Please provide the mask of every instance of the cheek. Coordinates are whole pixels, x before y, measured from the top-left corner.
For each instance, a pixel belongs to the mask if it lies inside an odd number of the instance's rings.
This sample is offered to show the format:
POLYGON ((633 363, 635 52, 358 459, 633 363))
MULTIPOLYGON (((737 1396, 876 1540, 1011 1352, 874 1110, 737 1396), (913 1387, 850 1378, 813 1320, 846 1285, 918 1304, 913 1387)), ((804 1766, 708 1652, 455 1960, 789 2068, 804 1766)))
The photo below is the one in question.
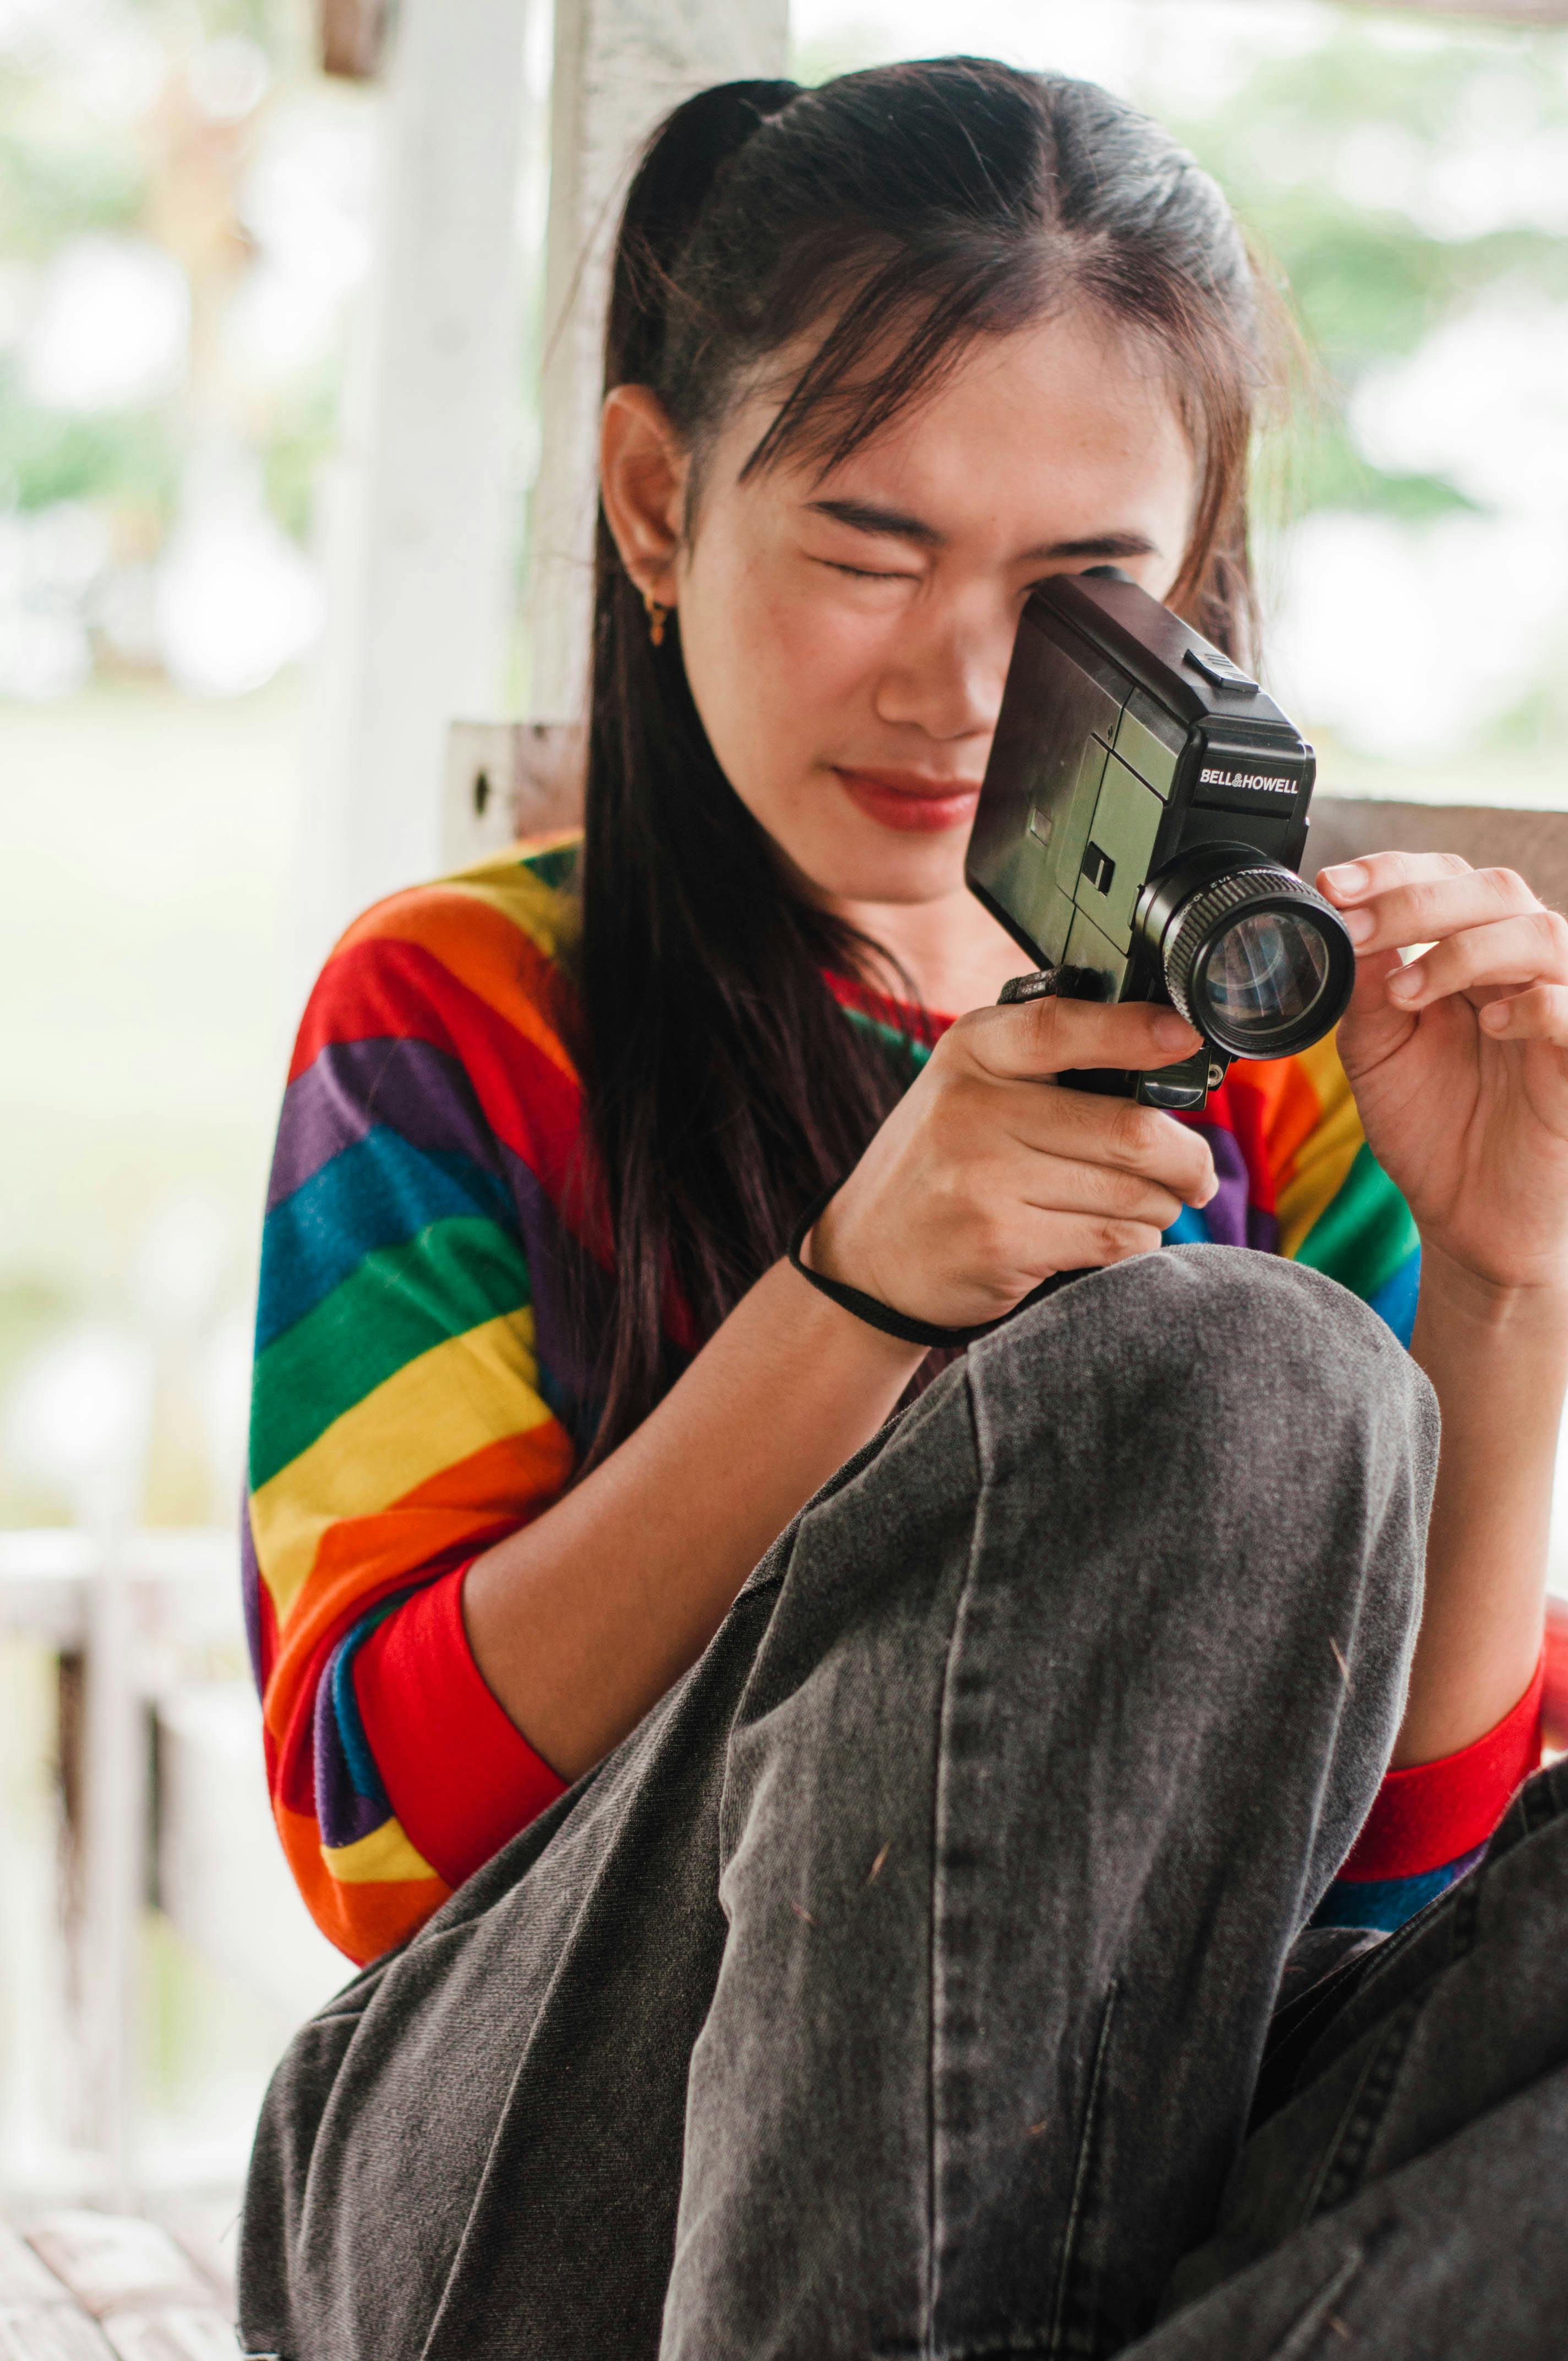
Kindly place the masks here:
POLYGON ((707 561, 701 552, 681 590, 681 644, 695 702, 721 769, 755 816, 773 830, 795 795, 806 789, 814 765, 841 740, 844 725, 872 708, 885 633, 884 621, 847 611, 844 605, 787 577, 786 569, 760 563, 707 561))

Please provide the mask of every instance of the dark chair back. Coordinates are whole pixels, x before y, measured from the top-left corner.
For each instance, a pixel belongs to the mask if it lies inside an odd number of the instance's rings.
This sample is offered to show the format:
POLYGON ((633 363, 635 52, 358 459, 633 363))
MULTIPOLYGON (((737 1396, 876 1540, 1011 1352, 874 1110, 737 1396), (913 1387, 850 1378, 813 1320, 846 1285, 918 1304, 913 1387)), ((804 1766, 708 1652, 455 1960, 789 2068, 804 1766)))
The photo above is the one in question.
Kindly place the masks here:
POLYGON ((1568 811, 1531 811, 1487 807, 1438 806, 1321 795, 1314 800, 1306 872, 1379 850, 1455 851, 1475 867, 1508 867, 1519 873, 1551 908, 1568 911, 1568 811))

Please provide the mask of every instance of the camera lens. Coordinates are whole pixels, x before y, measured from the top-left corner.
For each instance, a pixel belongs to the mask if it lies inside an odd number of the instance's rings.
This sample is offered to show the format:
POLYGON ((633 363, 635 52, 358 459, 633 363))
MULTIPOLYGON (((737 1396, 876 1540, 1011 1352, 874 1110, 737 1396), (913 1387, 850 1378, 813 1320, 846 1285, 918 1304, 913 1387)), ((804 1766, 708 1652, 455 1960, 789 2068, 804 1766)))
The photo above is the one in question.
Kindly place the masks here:
POLYGON ((1271 1035, 1282 1026, 1294 1026, 1318 1004, 1330 973, 1329 946, 1315 922, 1281 910, 1244 916, 1217 937, 1207 959, 1203 983, 1204 998, 1215 1017, 1230 1030, 1271 1035))
POLYGON ((1354 951, 1339 914, 1295 873, 1241 847, 1211 847, 1183 860, 1151 884, 1143 926, 1160 960, 1169 998, 1212 1046, 1234 1057, 1263 1059, 1285 1056, 1322 1038, 1343 1016, 1354 983, 1354 951))

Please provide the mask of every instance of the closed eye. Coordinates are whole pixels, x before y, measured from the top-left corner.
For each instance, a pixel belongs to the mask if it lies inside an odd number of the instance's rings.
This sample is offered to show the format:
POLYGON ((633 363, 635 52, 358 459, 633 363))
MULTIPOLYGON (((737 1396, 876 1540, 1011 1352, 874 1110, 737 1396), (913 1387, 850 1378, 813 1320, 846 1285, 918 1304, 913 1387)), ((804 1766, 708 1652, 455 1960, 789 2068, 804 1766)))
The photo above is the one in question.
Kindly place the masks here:
POLYGON ((916 580, 918 577, 905 572, 875 570, 859 567, 839 561, 819 558, 814 562, 850 578, 869 581, 916 580))

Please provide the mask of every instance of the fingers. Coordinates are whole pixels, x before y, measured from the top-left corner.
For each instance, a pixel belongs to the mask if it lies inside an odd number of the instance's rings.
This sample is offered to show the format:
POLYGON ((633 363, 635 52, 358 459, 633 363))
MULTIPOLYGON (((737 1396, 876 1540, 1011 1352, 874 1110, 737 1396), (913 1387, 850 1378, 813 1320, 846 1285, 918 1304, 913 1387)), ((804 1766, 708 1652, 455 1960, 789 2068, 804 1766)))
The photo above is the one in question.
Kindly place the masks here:
POLYGON ((1479 1024, 1490 1035, 1505 1040, 1547 1040, 1558 1046, 1568 1046, 1568 985, 1542 983, 1506 998, 1490 1002, 1479 1011, 1479 1024))
POLYGON ((1415 853, 1393 851, 1362 856, 1356 861, 1321 870, 1315 882, 1319 890, 1338 908, 1409 884, 1434 882, 1469 873, 1471 865, 1457 854, 1442 852, 1415 853))
POLYGON ((1021 1202, 1045 1213, 1084 1214, 1149 1227, 1157 1235, 1170 1226, 1183 1211, 1183 1199, 1157 1182, 1101 1164, 1070 1161, 1058 1156, 1031 1157, 1017 1184, 1021 1202))
POLYGON ((1058 1215, 1049 1220, 1048 1249, 1044 1258, 1052 1272, 1102 1268, 1157 1250, 1161 1244, 1161 1231, 1154 1225, 1082 1215, 1058 1215))
POLYGON ((1042 1080, 1073 1069, 1122 1069, 1137 1071, 1166 1066, 1196 1050, 1201 1038, 1173 1009, 1144 1003, 1099 1004, 1048 997, 1007 1006, 976 1011, 961 1018, 952 1030, 976 1061, 997 1079, 1042 1080))
MULTIPOLYGON (((1122 1098, 1102 1097, 1080 1090, 1015 1085, 1007 1094, 1005 1119, 1009 1137, 1047 1164, 1062 1162, 1125 1176, 1157 1188, 1172 1201, 1166 1226, 1182 1202, 1199 1205, 1208 1202, 1217 1186, 1211 1149, 1202 1135, 1160 1112, 1122 1098)), ((1033 1189, 1026 1192, 1032 1202, 1044 1202, 1033 1189)))
POLYGON ((1339 908, 1357 950, 1358 979, 1352 1014, 1362 1023, 1372 1016, 1374 996, 1387 1009, 1410 1015, 1457 994, 1503 994, 1478 1010, 1482 1028, 1496 1038, 1566 1040, 1559 995, 1568 982, 1568 921, 1546 909, 1519 873, 1505 868, 1473 870, 1459 855, 1387 852, 1322 871, 1319 888, 1339 908), (1429 946, 1401 967, 1396 954, 1415 944, 1429 946))
POLYGON ((1504 869, 1473 870, 1455 855, 1384 854, 1321 873, 1320 884, 1338 908, 1359 954, 1435 941, 1468 928, 1541 908, 1530 886, 1516 873, 1504 869), (1359 875, 1360 884, 1346 883, 1359 875))
POLYGON ((1568 921, 1536 906, 1525 915, 1502 918, 1489 924, 1470 924, 1390 975, 1386 987, 1389 998, 1401 1008, 1414 1010, 1453 994, 1495 986, 1568 983, 1568 921))

